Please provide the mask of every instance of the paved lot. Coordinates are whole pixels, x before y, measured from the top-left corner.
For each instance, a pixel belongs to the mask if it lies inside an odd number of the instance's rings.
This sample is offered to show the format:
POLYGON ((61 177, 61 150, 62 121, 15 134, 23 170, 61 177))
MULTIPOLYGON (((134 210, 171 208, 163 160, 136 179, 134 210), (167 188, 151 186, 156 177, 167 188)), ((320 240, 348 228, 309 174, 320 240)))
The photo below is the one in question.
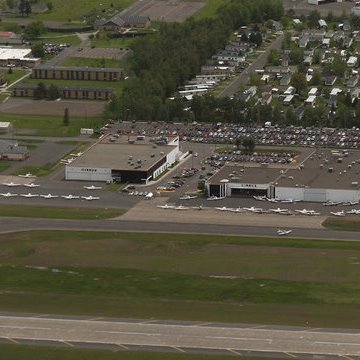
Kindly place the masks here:
POLYGON ((153 21, 177 22, 181 22, 183 21, 201 9, 205 5, 205 1, 195 1, 173 0, 142 0, 137 2, 132 6, 127 9, 122 13, 129 16, 147 16, 153 21))
POLYGON ((234 355, 240 356, 244 353, 260 352, 265 355, 286 355, 294 358, 311 356, 322 359, 333 356, 359 356, 360 350, 360 335, 352 330, 340 329, 317 329, 297 327, 275 327, 245 324, 225 324, 148 321, 150 320, 139 321, 107 319, 94 319, 90 320, 61 317, 11 316, 1 315, 0 338, 5 339, 10 342, 21 343, 25 341, 32 343, 39 341, 49 345, 65 344, 70 347, 76 346, 89 347, 104 347, 104 345, 116 346, 125 350, 134 349, 133 346, 141 346, 143 350, 153 350, 208 353, 224 352, 234 355))
POLYGON ((89 58, 100 59, 114 59, 119 60, 123 59, 128 56, 131 52, 127 49, 125 49, 119 48, 121 49, 113 48, 104 48, 78 47, 77 51, 71 55, 73 56, 71 57, 89 58))
POLYGON ((348 15, 351 9, 354 5, 354 2, 331 3, 323 4, 318 6, 309 4, 308 5, 307 0, 283 0, 285 10, 292 9, 294 10, 296 15, 300 16, 301 15, 307 15, 312 11, 317 10, 321 15, 326 16, 330 11, 336 16, 340 16, 344 13, 348 15))

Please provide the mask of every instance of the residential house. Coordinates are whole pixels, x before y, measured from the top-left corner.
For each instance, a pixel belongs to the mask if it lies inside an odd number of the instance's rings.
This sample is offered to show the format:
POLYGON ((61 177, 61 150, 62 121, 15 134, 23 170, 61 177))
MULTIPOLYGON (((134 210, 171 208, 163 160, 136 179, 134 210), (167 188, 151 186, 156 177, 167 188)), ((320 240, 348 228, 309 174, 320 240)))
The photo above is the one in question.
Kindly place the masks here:
POLYGON ((346 80, 346 86, 351 87, 355 87, 357 84, 359 80, 359 75, 357 74, 355 74, 351 76, 346 80))
POLYGON ((323 79, 324 85, 327 86, 333 86, 335 83, 337 79, 337 76, 333 75, 328 75, 330 76, 325 76, 323 79))
POLYGON ((284 91, 284 95, 286 96, 290 95, 294 95, 296 91, 295 87, 291 86, 289 87, 284 91))
POLYGON ((305 66, 311 66, 313 61, 313 57, 309 56, 305 57, 303 62, 305 66))
POLYGON ((257 87, 255 86, 253 86, 251 87, 243 92, 244 93, 241 93, 239 97, 241 101, 247 102, 256 95, 257 87))
POLYGON ((283 103, 283 104, 287 106, 291 104, 294 98, 294 95, 288 95, 284 98, 283 103))
POLYGON ((327 28, 327 24, 325 20, 321 19, 319 20, 318 21, 318 25, 320 29, 324 29, 327 28))
POLYGON ((291 75, 292 74, 288 73, 284 75, 283 75, 280 80, 280 86, 288 86, 290 84, 291 80, 291 75))
POLYGON ((309 36, 307 35, 303 35, 299 40, 299 47, 302 48, 306 48, 310 40, 309 36))
POLYGON ((305 105, 309 105, 314 106, 314 105, 316 101, 316 96, 310 95, 312 96, 308 96, 308 97, 305 101, 305 105))
POLYGON ((317 96, 319 95, 319 91, 318 88, 314 87, 310 89, 308 93, 308 96, 317 96))
POLYGON ((1 140, 0 143, 0 159, 3 160, 23 160, 27 159, 30 155, 30 153, 26 146, 19 146, 17 142, 13 141, 5 140, 1 140))
POLYGON ((118 32, 130 28, 147 28, 150 24, 150 18, 143 16, 129 16, 120 14, 115 16, 108 20, 104 19, 100 19, 95 21, 93 25, 96 30, 103 31, 118 32))

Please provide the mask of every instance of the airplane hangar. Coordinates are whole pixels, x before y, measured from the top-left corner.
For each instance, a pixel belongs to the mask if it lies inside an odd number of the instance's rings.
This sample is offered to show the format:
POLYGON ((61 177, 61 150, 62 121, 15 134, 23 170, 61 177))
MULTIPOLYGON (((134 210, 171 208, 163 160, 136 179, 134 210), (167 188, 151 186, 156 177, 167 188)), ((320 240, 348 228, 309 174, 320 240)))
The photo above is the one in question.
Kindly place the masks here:
POLYGON ((167 137, 151 138, 143 136, 125 135, 109 135, 96 143, 81 155, 65 167, 65 176, 66 180, 98 181, 113 182, 147 183, 151 180, 157 177, 177 161, 180 155, 179 148, 179 141, 178 137, 167 137))
POLYGON ((344 150, 314 149, 309 155, 299 161, 294 161, 287 165, 254 164, 250 163, 234 164, 228 163, 209 179, 205 184, 209 196, 232 197, 247 197, 257 195, 265 195, 270 198, 275 198, 281 200, 291 199, 300 201, 323 202, 351 202, 360 200, 360 152, 355 150, 348 151, 344 150))

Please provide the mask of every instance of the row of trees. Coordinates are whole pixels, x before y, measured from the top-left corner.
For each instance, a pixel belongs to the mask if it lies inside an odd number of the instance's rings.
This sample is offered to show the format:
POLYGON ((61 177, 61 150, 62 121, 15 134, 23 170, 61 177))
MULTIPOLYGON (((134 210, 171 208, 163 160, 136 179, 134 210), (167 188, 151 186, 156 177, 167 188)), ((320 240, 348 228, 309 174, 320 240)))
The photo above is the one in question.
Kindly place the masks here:
POLYGON ((219 9, 217 16, 213 19, 204 19, 198 20, 190 19, 180 24, 162 24, 159 33, 155 35, 136 40, 133 46, 134 54, 131 60, 131 66, 134 76, 127 83, 121 96, 113 98, 107 109, 107 115, 116 118, 123 118, 125 113, 130 113, 132 118, 147 120, 171 120, 178 117, 172 115, 174 108, 176 114, 179 101, 168 100, 180 86, 200 71, 200 67, 219 49, 223 48, 228 40, 232 31, 255 22, 264 22, 270 19, 278 20, 283 16, 282 2, 278 0, 231 0, 219 9))

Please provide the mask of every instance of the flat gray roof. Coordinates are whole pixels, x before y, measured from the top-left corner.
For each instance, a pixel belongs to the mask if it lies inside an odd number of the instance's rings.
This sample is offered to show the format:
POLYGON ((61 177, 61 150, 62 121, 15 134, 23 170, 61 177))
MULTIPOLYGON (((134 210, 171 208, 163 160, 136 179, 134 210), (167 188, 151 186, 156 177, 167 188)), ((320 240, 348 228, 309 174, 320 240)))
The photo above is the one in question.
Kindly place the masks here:
MULTIPOLYGON (((137 141, 133 144, 128 144, 128 135, 122 135, 113 142, 109 141, 110 137, 107 137, 94 145, 71 163, 68 167, 104 168, 108 168, 116 170, 124 170, 147 171, 176 147, 173 145, 157 145, 146 139, 137 141), (139 164, 137 160, 141 160, 141 167, 136 169, 135 167, 139 164)), ((133 140, 137 138, 133 136, 129 138, 133 140)))
POLYGON ((299 155, 298 161, 288 165, 269 165, 269 167, 263 167, 257 164, 245 163, 236 165, 228 163, 207 181, 212 184, 219 184, 221 180, 227 179, 231 182, 258 184, 274 183, 275 186, 282 187, 304 187, 326 189, 358 189, 357 182, 360 184, 360 151, 355 150, 317 149, 313 149, 313 152, 309 154, 304 158, 303 154, 299 155))
POLYGON ((62 66, 41 65, 34 67, 33 70, 43 70, 64 71, 84 71, 105 72, 121 72, 123 68, 106 68, 88 67, 84 67, 68 66, 70 67, 62 66))

